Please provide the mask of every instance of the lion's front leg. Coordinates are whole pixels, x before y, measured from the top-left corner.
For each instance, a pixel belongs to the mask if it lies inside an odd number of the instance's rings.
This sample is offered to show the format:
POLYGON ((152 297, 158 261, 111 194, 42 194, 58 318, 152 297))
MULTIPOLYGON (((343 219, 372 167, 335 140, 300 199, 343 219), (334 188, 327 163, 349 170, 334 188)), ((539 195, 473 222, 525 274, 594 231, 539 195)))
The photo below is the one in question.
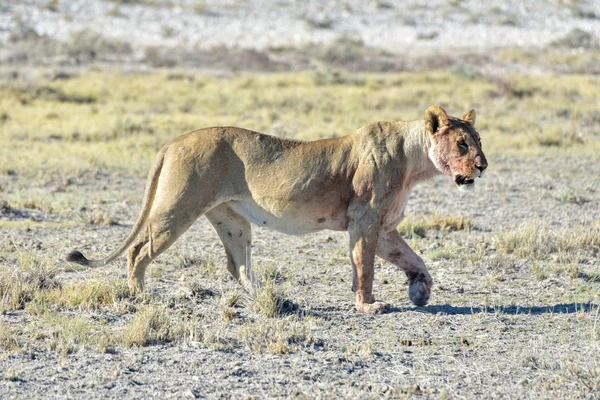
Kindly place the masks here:
POLYGON ((353 288, 356 293, 356 307, 359 312, 364 313, 376 314, 385 312, 389 309, 389 305, 375 300, 373 293, 374 267, 375 254, 377 247, 377 229, 371 225, 363 226, 359 223, 354 222, 349 227, 351 260, 353 268, 353 288))
POLYGON ((418 306, 426 305, 429 299, 431 290, 433 283, 432 279, 425 267, 423 260, 410 248, 395 229, 389 232, 381 233, 378 240, 377 251, 378 256, 400 267, 407 275, 409 282, 409 297, 412 303, 418 306))

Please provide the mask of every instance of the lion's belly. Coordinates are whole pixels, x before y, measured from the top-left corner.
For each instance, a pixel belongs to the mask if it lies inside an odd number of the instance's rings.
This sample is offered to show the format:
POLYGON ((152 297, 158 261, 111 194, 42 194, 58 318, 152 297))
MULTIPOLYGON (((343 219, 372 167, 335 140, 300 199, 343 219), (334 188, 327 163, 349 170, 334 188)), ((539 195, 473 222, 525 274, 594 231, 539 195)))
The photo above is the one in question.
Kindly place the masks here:
POLYGON ((339 209, 324 209, 313 204, 309 203, 300 204, 296 203, 278 204, 272 201, 259 203, 251 199, 246 200, 235 200, 228 203, 234 210, 256 225, 276 230, 288 234, 297 235, 304 234, 326 229, 335 230, 347 230, 347 221, 345 210, 339 209))

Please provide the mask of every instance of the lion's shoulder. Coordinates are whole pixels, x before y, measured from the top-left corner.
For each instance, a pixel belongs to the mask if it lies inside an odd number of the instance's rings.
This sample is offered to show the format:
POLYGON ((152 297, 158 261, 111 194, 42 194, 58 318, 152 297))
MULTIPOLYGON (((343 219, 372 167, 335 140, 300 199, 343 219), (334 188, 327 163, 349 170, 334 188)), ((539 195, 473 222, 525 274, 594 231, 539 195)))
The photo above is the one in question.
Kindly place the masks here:
POLYGON ((398 122, 382 121, 375 121, 377 122, 372 122, 365 125, 360 128, 356 131, 356 134, 366 136, 376 136, 384 134, 396 132, 398 128, 398 122))

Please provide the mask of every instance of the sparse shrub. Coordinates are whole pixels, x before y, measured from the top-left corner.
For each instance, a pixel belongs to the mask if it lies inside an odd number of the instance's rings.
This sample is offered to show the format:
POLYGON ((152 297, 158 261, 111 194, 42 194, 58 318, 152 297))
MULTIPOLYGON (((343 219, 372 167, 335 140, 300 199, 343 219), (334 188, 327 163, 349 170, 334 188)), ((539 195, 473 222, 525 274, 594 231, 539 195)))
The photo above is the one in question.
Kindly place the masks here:
POLYGON ((277 272, 277 268, 267 268, 262 275, 263 287, 255 291, 250 298, 250 308, 261 313, 264 316, 268 318, 273 318, 292 313, 297 311, 298 306, 289 300, 284 299, 282 292, 276 292, 275 287, 277 272), (274 275, 276 276, 269 276, 269 274, 274 275))
POLYGON ((315 345, 319 346, 323 343, 312 336, 310 326, 310 321, 283 319, 285 320, 265 320, 253 322, 244 325, 239 331, 238 338, 242 342, 251 350, 258 353, 285 354, 296 351, 298 346, 302 346, 315 345))
POLYGON ((154 132, 154 128, 151 125, 150 119, 146 116, 140 120, 134 120, 130 118, 121 119, 117 119, 112 134, 112 138, 116 139, 121 137, 137 135, 140 133, 152 134, 154 132))
POLYGON ((496 86, 496 90, 492 95, 495 97, 513 97, 519 99, 528 98, 532 97, 538 93, 540 89, 536 88, 525 87, 513 81, 500 78, 495 80, 496 86))
POLYGON ((196 0, 191 6, 193 10, 196 14, 202 15, 206 13, 207 11, 207 4, 206 0, 196 0))
POLYGON ((410 237, 414 235, 421 237, 425 237, 428 230, 454 231, 467 230, 471 228, 471 223, 469 219, 462 216, 432 214, 427 216, 419 216, 415 217, 411 216, 407 216, 398 227, 398 231, 404 235, 410 237))
POLYGON ((226 304, 230 306, 231 307, 235 307, 239 302, 241 297, 239 292, 235 291, 231 291, 226 294, 223 298, 224 304, 226 304))
POLYGON ((79 62, 88 62, 105 57, 110 56, 129 54, 133 51, 129 43, 119 40, 106 38, 100 34, 90 29, 84 29, 71 35, 70 39, 59 47, 58 52, 63 52, 79 62))
POLYGON ((49 344, 50 350, 56 351, 63 357, 77 351, 83 346, 92 346, 96 347, 101 343, 108 341, 108 335, 99 328, 93 324, 91 320, 78 316, 65 315, 59 314, 49 313, 44 316, 45 323, 49 326, 50 333, 47 337, 51 338, 49 344))
POLYGON ((171 68, 176 66, 178 62, 175 58, 166 51, 158 47, 154 47, 150 46, 145 49, 144 54, 145 56, 144 61, 153 67, 158 68, 167 67, 171 68))
POLYGON ((204 329, 202 332, 202 343, 210 347, 212 350, 223 351, 231 350, 233 347, 233 343, 232 339, 227 337, 223 329, 218 328, 216 329, 204 329))
POLYGON ((15 269, 10 269, 7 267, 0 267, 0 309, 16 310, 23 309, 27 303, 31 301, 39 291, 45 291, 59 287, 59 283, 55 278, 57 271, 56 267, 48 261, 42 260, 30 253, 21 253, 19 256, 19 267, 15 269))
POLYGON ((67 40, 60 41, 48 36, 41 36, 36 30, 19 21, 10 38, 14 45, 9 59, 14 62, 36 62, 58 57, 69 57, 69 61, 79 64, 106 60, 115 62, 115 57, 129 56, 132 51, 131 45, 124 41, 107 38, 92 30, 86 29, 72 33, 67 40))
POLYGON ((535 140, 539 145, 547 147, 557 147, 561 146, 563 141, 561 135, 556 132, 545 132, 536 136, 535 140))
POLYGON ((366 48, 362 40, 360 39, 345 36, 337 39, 328 46, 324 48, 321 58, 327 62, 337 64, 349 64, 357 61, 363 58, 366 53, 366 48))
POLYGON ((9 371, 5 371, 2 377, 3 380, 14 382, 25 382, 25 381, 16 371, 12 370, 7 370, 9 371))
POLYGON ((486 266, 490 271, 499 272, 514 272, 517 267, 518 258, 511 254, 499 253, 495 253, 487 258, 487 262, 486 266))
POLYGON ((369 357, 373 355, 373 344, 371 340, 368 340, 354 344, 348 345, 345 349, 345 354, 349 355, 356 354, 365 357, 369 357))
POLYGON ((200 300, 205 300, 203 299, 211 298, 217 295, 213 290, 205 288, 201 284, 198 280, 191 280, 187 285, 190 294, 192 298, 200 300))
POLYGON ((148 305, 140 308, 124 331, 122 339, 122 344, 128 347, 139 346, 145 346, 156 343, 163 342, 168 342, 173 340, 175 332, 174 326, 171 321, 169 314, 166 308, 162 306, 148 305))
POLYGON ((543 280, 547 278, 548 277, 548 273, 544 265, 538 262, 535 262, 532 264, 531 271, 532 274, 536 280, 543 280))
POLYGON ((547 225, 540 222, 530 222, 515 230, 500 233, 496 236, 494 241, 498 250, 524 258, 530 258, 540 260, 545 260, 552 254, 563 252, 578 252, 584 250, 598 251, 596 249, 600 244, 600 229, 592 227, 584 227, 559 231, 553 231, 547 225))
POLYGON ((194 255, 185 254, 179 257, 180 265, 181 268, 191 268, 191 267, 200 265, 202 262, 202 258, 198 256, 194 255))
POLYGON ((600 365, 597 360, 592 358, 593 359, 587 360, 582 366, 580 362, 568 364, 566 368, 569 374, 573 377, 591 393, 597 393, 600 388, 600 365))
POLYGON ((539 222, 534 222, 522 226, 517 230, 505 232, 498 234, 496 238, 496 245, 499 250, 509 254, 513 253, 520 257, 531 257, 537 259, 545 259, 549 253, 555 252, 557 250, 555 234, 549 230, 547 226, 539 222))
POLYGON ((97 212, 85 215, 86 223, 90 225, 101 226, 109 226, 118 225, 118 221, 111 216, 111 215, 107 213, 102 211, 97 212))
POLYGON ((129 297, 129 289, 124 279, 113 278, 112 279, 98 280, 72 284, 56 290, 46 292, 38 296, 43 302, 48 302, 56 305, 62 308, 76 308, 82 310, 94 311, 104 305, 111 305, 116 308, 119 302, 129 297))
POLYGON ((352 86, 362 86, 366 85, 366 79, 364 76, 355 74, 350 74, 340 71, 328 69, 316 71, 314 75, 313 81, 316 86, 345 85, 352 86))
POLYGON ((279 317, 281 314, 283 303, 283 299, 274 292, 274 281, 270 280, 265 280, 263 288, 256 291, 252 298, 252 307, 268 318, 272 318, 279 317))
POLYGON ((578 194, 571 190, 567 189, 562 189, 564 190, 559 191, 555 198, 559 201, 564 203, 568 203, 580 205, 586 203, 590 201, 590 199, 584 196, 578 194))
POLYGON ((85 94, 74 92, 68 92, 60 88, 48 85, 28 83, 24 83, 17 81, 7 85, 7 89, 16 96, 20 103, 25 105, 37 100, 51 103, 52 102, 82 104, 91 104, 97 102, 97 97, 94 95, 89 93, 85 94))
POLYGON ((426 346, 431 346, 435 344, 432 340, 432 339, 425 337, 420 337, 412 344, 415 346, 421 347, 426 346))
POLYGON ((0 348, 5 350, 12 351, 19 350, 21 346, 16 336, 9 326, 4 321, 0 321, 0 348))
POLYGON ((161 33, 164 38, 171 38, 175 36, 176 36, 176 31, 173 27, 166 25, 162 25, 161 28, 161 33))
POLYGON ((9 37, 9 41, 13 43, 19 43, 17 42, 36 40, 40 38, 40 36, 35 29, 25 23, 21 18, 17 18, 15 22, 14 27, 11 31, 9 37))
POLYGON ((114 7, 109 10, 108 9, 107 15, 113 17, 117 18, 124 17, 125 15, 121 13, 120 9, 118 7, 114 7))
POLYGON ((432 261, 449 260, 457 257, 457 253, 456 248, 440 248, 427 253, 427 258, 428 258, 432 261))
POLYGON ((236 311, 233 307, 223 306, 221 308, 221 314, 225 322, 231 322, 236 316, 236 311))
POLYGON ((596 49, 600 47, 600 43, 597 38, 591 33, 583 30, 579 28, 574 28, 569 32, 561 38, 554 41, 550 44, 551 47, 574 48, 596 49))
POLYGON ((44 6, 44 9, 54 12, 58 12, 60 4, 59 5, 59 0, 48 0, 44 6))
POLYGON ((581 272, 579 266, 576 264, 570 264, 569 266, 568 264, 567 270, 569 277, 572 280, 579 278, 581 276, 581 272))
POLYGON ((280 282, 284 279, 278 267, 275 263, 260 263, 260 272, 262 273, 263 279, 275 282, 280 282))
MULTIPOLYGON (((202 252, 199 254, 193 254, 185 253, 178 256, 179 266, 182 268, 197 268, 200 273, 205 277, 220 277, 226 273, 225 267, 219 264, 214 253, 208 252, 202 252)), ((195 281, 191 281, 189 285, 192 290, 196 287, 200 289, 199 282, 195 281)))
POLYGON ((333 19, 326 14, 321 13, 314 15, 305 15, 304 20, 310 27, 320 29, 331 29, 333 25, 333 19))

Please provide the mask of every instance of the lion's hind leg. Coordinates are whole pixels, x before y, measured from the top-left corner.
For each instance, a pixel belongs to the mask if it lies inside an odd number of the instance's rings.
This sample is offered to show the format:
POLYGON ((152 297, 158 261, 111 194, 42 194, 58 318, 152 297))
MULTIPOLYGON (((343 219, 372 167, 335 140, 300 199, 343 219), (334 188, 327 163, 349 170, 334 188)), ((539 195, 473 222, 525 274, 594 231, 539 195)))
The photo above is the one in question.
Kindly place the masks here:
POLYGON ((226 202, 208 211, 206 216, 217 232, 222 242, 226 252, 227 260, 227 268, 233 277, 240 282, 245 289, 252 293, 258 288, 262 286, 261 282, 254 274, 252 270, 251 255, 251 247, 252 239, 251 224, 241 215, 232 209, 226 202))
POLYGON ((150 262, 170 247, 196 220, 209 206, 204 206, 193 212, 188 209, 174 207, 170 207, 163 210, 161 207, 157 207, 158 211, 152 210, 142 235, 134 245, 129 248, 128 257, 128 281, 130 289, 134 294, 142 292, 144 288, 144 281, 145 271, 150 262))

